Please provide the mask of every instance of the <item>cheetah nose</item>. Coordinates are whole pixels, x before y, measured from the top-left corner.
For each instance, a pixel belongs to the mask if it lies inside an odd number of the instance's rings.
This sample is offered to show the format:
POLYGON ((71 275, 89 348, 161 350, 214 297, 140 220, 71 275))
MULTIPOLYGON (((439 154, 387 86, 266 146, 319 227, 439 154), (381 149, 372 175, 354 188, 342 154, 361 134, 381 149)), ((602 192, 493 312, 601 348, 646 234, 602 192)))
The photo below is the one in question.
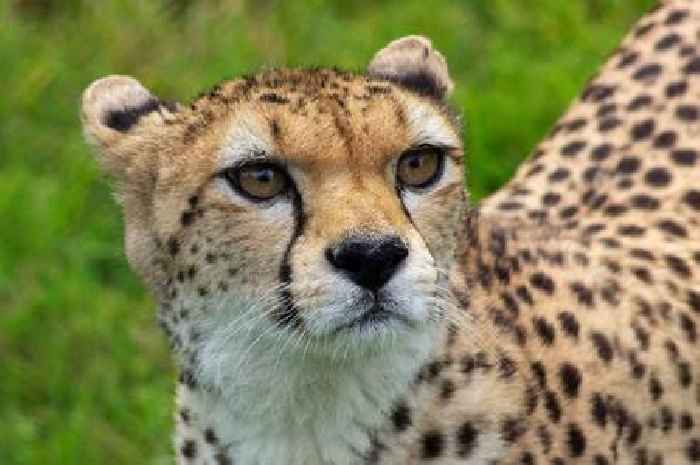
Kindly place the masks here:
POLYGON ((396 235, 382 235, 374 233, 369 234, 365 233, 352 235, 336 245, 326 249, 326 257, 333 266, 347 276, 353 283, 375 292, 388 282, 408 255, 409 251, 407 245, 396 235))

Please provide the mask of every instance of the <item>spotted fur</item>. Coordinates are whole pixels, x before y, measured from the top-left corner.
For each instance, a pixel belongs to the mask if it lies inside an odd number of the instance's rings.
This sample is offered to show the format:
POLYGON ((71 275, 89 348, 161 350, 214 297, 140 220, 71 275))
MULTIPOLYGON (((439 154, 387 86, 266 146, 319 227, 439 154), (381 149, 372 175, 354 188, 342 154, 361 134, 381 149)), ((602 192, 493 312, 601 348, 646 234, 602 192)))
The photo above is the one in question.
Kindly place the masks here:
POLYGON ((113 177, 125 212, 127 256, 159 301, 159 317, 180 367, 175 444, 180 464, 596 464, 690 464, 700 462, 700 358, 697 347, 700 312, 700 172, 697 167, 700 133, 699 3, 677 0, 664 3, 645 16, 508 185, 476 207, 467 209, 462 183, 459 123, 444 101, 452 86, 444 60, 423 37, 401 39, 379 52, 363 76, 335 70, 278 70, 224 83, 186 107, 164 104, 131 78, 113 77, 95 82, 83 96, 85 133, 98 147, 102 164, 113 177), (352 329, 365 304, 361 293, 325 261, 324 250, 360 230, 373 234, 392 234, 408 244, 408 259, 382 289, 397 319, 352 329), (241 198, 220 173, 243 160, 272 160, 286 168, 295 185, 284 198, 260 204, 241 198), (425 145, 445 147, 446 171, 437 184, 424 191, 405 190, 395 182, 396 159, 404 152, 425 145))

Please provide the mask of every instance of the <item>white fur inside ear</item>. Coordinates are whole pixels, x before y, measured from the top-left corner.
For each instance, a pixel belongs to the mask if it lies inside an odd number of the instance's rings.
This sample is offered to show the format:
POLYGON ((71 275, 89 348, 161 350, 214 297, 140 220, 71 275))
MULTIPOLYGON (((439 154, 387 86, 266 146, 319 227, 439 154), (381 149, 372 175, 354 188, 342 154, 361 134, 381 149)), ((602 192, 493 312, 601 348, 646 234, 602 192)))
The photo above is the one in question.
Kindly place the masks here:
POLYGON ((447 64, 441 53, 433 48, 430 40, 423 36, 411 35, 393 41, 375 55, 368 68, 368 75, 390 80, 421 94, 440 99, 447 97, 452 92, 453 84, 449 76, 447 64))
POLYGON ((140 117, 158 109, 162 103, 135 79, 130 77, 113 75, 98 80, 93 83, 84 91, 82 99, 82 116, 86 131, 91 135, 100 140, 107 136, 110 131, 126 132, 137 123, 140 117))

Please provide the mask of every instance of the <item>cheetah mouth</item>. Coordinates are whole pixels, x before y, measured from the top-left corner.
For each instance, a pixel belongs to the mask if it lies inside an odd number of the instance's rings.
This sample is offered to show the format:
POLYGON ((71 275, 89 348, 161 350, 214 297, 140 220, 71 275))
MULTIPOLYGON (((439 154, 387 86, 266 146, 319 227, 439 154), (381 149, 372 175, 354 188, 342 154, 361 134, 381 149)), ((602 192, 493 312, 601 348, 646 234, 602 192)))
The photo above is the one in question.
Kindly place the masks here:
POLYGON ((397 323, 404 326, 411 328, 415 327, 415 322, 403 315, 387 307, 387 305, 378 301, 376 297, 373 304, 358 317, 337 327, 334 331, 335 334, 347 331, 359 331, 380 329, 397 323))

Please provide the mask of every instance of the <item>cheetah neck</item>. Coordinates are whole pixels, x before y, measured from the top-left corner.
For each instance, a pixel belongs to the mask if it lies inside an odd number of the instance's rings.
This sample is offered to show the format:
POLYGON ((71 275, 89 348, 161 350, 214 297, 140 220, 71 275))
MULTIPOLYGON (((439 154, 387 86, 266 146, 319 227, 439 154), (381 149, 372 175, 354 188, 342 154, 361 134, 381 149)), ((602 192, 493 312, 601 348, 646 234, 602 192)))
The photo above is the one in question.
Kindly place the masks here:
MULTIPOLYGON (((433 324, 428 328, 398 339, 369 355, 357 356, 348 353, 340 357, 321 356, 310 351, 291 351, 281 354, 261 340, 251 349, 251 342, 244 338, 228 341, 225 347, 226 354, 240 354, 217 366, 219 377, 212 388, 195 387, 181 384, 178 395, 179 408, 188 410, 192 425, 179 425, 177 444, 183 444, 187 437, 211 431, 216 438, 218 454, 225 454, 238 465, 271 464, 304 465, 313 464, 346 465, 361 463, 372 447, 372 437, 383 428, 388 414, 397 400, 406 392, 420 369, 429 359, 441 339, 442 326, 433 324)), ((213 360, 222 357, 205 344, 201 353, 202 359, 213 360)), ((197 377, 205 382, 212 379, 211 367, 205 365, 197 377)))

